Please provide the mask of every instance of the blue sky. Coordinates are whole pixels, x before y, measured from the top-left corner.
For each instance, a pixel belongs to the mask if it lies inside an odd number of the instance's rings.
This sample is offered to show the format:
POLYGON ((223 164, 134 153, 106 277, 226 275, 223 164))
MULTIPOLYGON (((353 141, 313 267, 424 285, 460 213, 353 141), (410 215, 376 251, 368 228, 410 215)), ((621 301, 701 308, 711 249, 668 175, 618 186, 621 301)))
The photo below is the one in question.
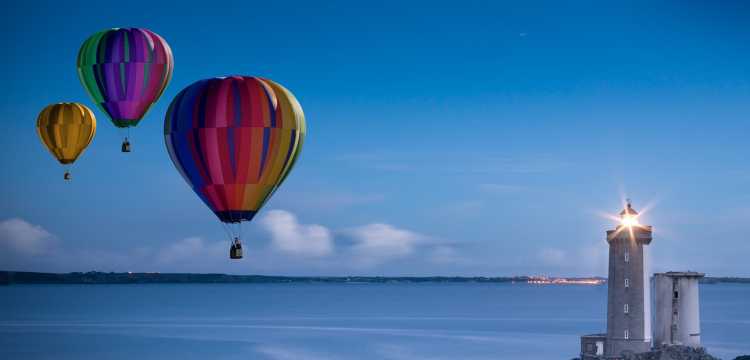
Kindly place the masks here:
POLYGON ((750 217, 750 169, 748 137, 750 130, 750 4, 739 2, 630 2, 618 5, 587 2, 254 2, 41 2, 7 5, 0 27, 4 50, 0 60, 5 93, 0 102, 5 131, 0 132, 0 268, 59 271, 214 271, 240 273, 312 275, 504 275, 521 274, 606 275, 605 230, 615 225, 602 214, 618 212, 624 197, 633 198, 635 209, 650 208, 641 220, 656 227, 652 255, 654 270, 698 270, 714 275, 749 275, 750 238, 746 225, 750 217), (245 232, 248 255, 244 261, 229 263, 225 236, 217 220, 186 185, 172 165, 162 142, 164 109, 178 91, 198 79, 232 74, 259 75, 282 83, 295 94, 305 110, 309 131, 300 161, 285 184, 245 232), (40 144, 34 129, 37 113, 50 102, 78 101, 94 107, 76 77, 75 58, 82 40, 104 27, 146 27, 163 36, 174 50, 175 75, 162 97, 133 132, 133 154, 119 153, 120 136, 102 112, 95 110, 99 125, 95 140, 74 167, 74 181, 63 183, 59 166, 40 144))

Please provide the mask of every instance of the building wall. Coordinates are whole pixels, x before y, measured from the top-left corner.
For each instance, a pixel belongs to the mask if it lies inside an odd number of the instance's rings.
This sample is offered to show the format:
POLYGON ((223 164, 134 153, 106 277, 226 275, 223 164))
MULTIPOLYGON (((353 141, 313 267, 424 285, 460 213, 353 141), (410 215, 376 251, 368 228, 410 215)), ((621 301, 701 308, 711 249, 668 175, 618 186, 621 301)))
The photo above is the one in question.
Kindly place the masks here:
POLYGON ((591 335, 587 335, 581 336, 581 357, 580 355, 581 360, 599 360, 604 358, 604 352, 606 344, 606 334, 593 334, 591 335))
POLYGON ((654 306, 655 310, 653 335, 654 345, 660 345, 671 344, 671 328, 673 312, 672 309, 672 297, 673 283, 670 277, 659 274, 655 274, 653 279, 654 295, 654 306))
POLYGON ((652 328, 651 293, 651 285, 650 280, 651 274, 650 250, 650 246, 642 246, 643 256, 643 267, 644 267, 642 284, 644 288, 643 304, 644 312, 644 330, 645 338, 652 342, 653 336, 652 328))
POLYGON ((683 345, 698 347, 701 344, 700 337, 699 292, 698 278, 693 277, 689 278, 680 278, 679 282, 680 294, 680 306, 679 310, 680 314, 679 338, 683 345))
POLYGON ((605 353, 607 357, 618 357, 624 352, 631 352, 635 353, 649 351, 651 346, 650 304, 648 275, 647 270, 647 256, 644 252, 644 247, 651 243, 651 230, 634 227, 631 239, 631 232, 626 229, 620 232, 608 231, 609 255, 608 304, 607 317, 607 336, 605 353), (627 278, 629 286, 624 286, 627 278), (625 310, 626 303, 628 308, 627 314, 625 310), (624 259, 627 251, 628 259, 624 259), (625 333, 627 329, 628 334, 627 339, 625 333))
POLYGON ((654 289, 655 293, 654 302, 656 310, 654 334, 654 343, 660 345, 673 344, 700 347, 699 281, 702 274, 690 273, 683 275, 676 273, 661 273, 654 275, 654 289))

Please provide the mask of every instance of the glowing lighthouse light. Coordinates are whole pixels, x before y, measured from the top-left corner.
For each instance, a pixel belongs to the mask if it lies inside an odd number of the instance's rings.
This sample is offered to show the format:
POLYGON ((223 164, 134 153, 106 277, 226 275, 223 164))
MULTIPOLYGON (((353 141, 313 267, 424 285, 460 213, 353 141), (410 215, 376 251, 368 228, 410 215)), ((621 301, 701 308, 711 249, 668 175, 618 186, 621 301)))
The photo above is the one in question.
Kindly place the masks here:
POLYGON ((640 225, 638 219, 638 213, 632 209, 630 202, 628 198, 627 206, 620 214, 621 219, 620 220, 622 226, 631 227, 640 225))
POLYGON ((624 226, 630 227, 639 225, 639 224, 637 216, 627 215, 621 219, 621 224, 624 226))

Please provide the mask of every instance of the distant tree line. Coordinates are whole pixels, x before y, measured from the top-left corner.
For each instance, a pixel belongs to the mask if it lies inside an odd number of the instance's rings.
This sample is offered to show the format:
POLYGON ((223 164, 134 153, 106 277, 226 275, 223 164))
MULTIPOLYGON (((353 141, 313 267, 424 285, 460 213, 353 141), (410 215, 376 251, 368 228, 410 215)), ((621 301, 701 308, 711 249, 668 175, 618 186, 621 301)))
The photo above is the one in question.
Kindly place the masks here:
POLYGON ((209 274, 177 273, 135 273, 93 272, 51 273, 0 271, 0 284, 124 284, 147 283, 455 283, 459 282, 484 283, 526 282, 530 278, 526 276, 502 277, 445 277, 441 276, 421 277, 391 277, 369 276, 329 277, 306 277, 284 276, 209 274))
MULTIPOLYGON (((147 273, 83 272, 59 273, 0 271, 0 285, 17 284, 125 284, 148 283, 515 283, 525 283, 534 278, 530 276, 490 277, 453 277, 441 276, 407 277, 361 276, 317 277, 245 275, 182 273, 147 273)), ((750 283, 750 278, 730 277, 707 277, 702 279, 702 283, 710 284, 721 283, 750 283)), ((606 281, 606 278, 594 277, 590 278, 567 278, 570 279, 596 279, 606 281)))

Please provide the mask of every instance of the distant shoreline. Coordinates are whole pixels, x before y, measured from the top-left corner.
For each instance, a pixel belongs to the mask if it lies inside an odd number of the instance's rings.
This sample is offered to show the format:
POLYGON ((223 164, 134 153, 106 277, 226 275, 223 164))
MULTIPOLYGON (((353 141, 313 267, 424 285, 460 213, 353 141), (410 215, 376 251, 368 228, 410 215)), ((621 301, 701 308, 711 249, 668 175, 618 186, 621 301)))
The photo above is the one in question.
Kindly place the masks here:
MULTIPOLYGON (((606 278, 600 277, 550 277, 528 276, 495 277, 429 276, 416 277, 410 276, 277 276, 255 275, 236 275, 212 273, 168 273, 90 272, 52 273, 36 272, 0 271, 0 285, 23 284, 146 284, 150 283, 163 284, 177 284, 194 283, 198 284, 215 283, 259 283, 264 284, 281 283, 341 283, 345 284, 366 283, 520 283, 525 284, 567 286, 573 285, 580 286, 594 286, 606 284, 606 278)), ((750 284, 750 278, 736 277, 707 277, 701 280, 705 284, 728 283, 750 284)))

